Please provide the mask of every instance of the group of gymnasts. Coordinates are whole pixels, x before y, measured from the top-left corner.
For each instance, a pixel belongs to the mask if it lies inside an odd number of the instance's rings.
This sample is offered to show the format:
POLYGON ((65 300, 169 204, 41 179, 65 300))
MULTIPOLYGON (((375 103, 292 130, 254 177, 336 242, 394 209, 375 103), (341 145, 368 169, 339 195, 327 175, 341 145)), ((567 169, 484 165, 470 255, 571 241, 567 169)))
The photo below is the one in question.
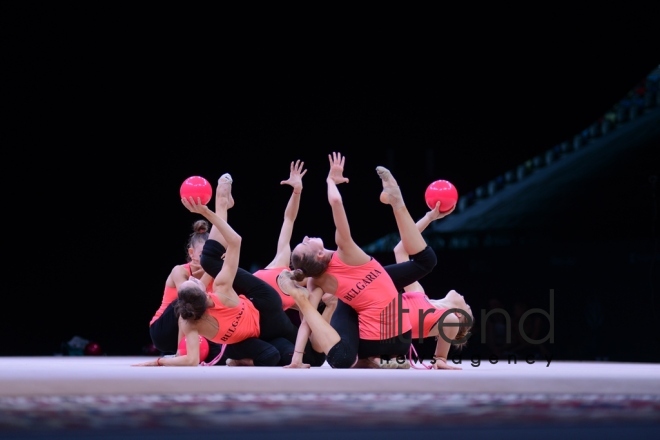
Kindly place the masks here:
POLYGON ((426 369, 461 369, 447 361, 450 349, 460 350, 468 341, 474 317, 463 296, 451 289, 442 299, 429 299, 419 281, 436 267, 436 253, 426 242, 421 232, 432 222, 451 214, 453 209, 441 213, 439 202, 417 222, 413 220, 404 202, 399 186, 389 170, 380 166, 375 169, 383 187, 379 201, 392 207, 400 239, 394 248, 395 264, 383 265, 362 250, 352 237, 339 186, 350 181, 344 175, 345 156, 335 151, 328 155, 327 195, 335 226, 335 249, 328 249, 320 238, 306 236, 292 248, 290 242, 300 203, 306 169, 300 160, 291 163, 289 178, 280 182, 293 188, 286 208, 274 258, 267 266, 253 273, 239 267, 242 238, 228 222, 228 210, 234 206, 231 174, 225 173, 219 178, 215 192, 215 211, 194 197, 182 198, 181 203, 188 210, 203 217, 195 222, 188 244, 188 261, 173 268, 166 281, 161 305, 152 318, 149 329, 153 345, 165 355, 135 366, 196 366, 201 365, 254 366, 277 366, 287 368, 307 368, 328 365, 333 368, 377 368, 398 369, 419 368, 413 357, 413 340, 436 338, 435 353, 429 364, 420 363, 426 369), (289 317, 290 310, 298 311, 299 323, 289 317), (199 356, 205 342, 209 346, 205 359, 199 356))

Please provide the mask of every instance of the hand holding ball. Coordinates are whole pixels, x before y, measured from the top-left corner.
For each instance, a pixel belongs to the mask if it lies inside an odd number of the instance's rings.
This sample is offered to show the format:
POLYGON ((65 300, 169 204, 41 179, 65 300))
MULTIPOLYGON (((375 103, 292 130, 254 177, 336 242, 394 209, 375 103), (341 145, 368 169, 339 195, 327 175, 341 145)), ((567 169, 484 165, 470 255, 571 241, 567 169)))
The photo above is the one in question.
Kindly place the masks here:
POLYGON ((449 211, 456 205, 458 198, 458 193, 456 187, 450 182, 446 180, 436 180, 428 186, 425 192, 425 200, 429 209, 433 209, 438 201, 441 202, 439 212, 445 212, 449 211))
POLYGON ((191 176, 183 182, 180 188, 180 194, 181 198, 186 198, 192 197, 195 202, 200 198, 202 204, 206 205, 210 200, 212 196, 212 188, 209 182, 204 177, 198 176, 191 176))

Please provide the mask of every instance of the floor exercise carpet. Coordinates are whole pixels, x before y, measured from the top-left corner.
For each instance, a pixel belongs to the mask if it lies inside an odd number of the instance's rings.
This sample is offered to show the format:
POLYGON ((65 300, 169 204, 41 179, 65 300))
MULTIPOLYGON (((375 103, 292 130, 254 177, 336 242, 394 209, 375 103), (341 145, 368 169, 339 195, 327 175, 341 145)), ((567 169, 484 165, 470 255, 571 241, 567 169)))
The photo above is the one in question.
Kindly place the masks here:
POLYGON ((545 427, 546 432, 577 428, 603 431, 599 435, 633 429, 640 433, 660 432, 660 395, 628 395, 512 394, 358 393, 277 393, 211 394, 141 395, 10 397, 0 397, 0 438, 60 437, 121 438, 131 434, 144 438, 202 433, 240 433, 242 438, 268 434, 270 439, 282 432, 284 438, 294 438, 291 434, 315 431, 319 434, 346 432, 404 431, 413 433, 422 430, 429 433, 455 429, 466 434, 478 428, 493 435, 504 428, 510 433, 513 428, 520 430, 545 427))

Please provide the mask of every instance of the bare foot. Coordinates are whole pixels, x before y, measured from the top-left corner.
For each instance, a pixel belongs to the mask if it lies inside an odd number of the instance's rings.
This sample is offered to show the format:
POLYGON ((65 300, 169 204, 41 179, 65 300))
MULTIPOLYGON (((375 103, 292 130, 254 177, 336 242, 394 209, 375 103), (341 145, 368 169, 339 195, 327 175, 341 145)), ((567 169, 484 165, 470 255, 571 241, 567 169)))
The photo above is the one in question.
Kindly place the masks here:
POLYGON ((382 181, 383 185, 383 190, 380 195, 380 201, 385 204, 390 204, 395 209, 405 206, 399 186, 389 170, 379 165, 376 169, 378 174, 382 181))
POLYGON ((352 368, 357 369, 379 369, 380 367, 376 362, 371 359, 359 359, 353 366, 352 368))
MULTIPOLYGON (((396 359, 386 360, 382 359, 378 357, 371 357, 364 359, 359 359, 355 365, 351 368, 362 369, 397 369, 401 368, 404 369, 406 368, 397 363, 396 359)), ((408 363, 408 369, 410 366, 408 363)))
POLYGON ((395 361, 397 365, 397 369, 410 369, 411 367, 410 361, 408 359, 399 357, 400 358, 396 358, 395 361))
POLYGON ((227 207, 228 210, 234 206, 234 200, 231 192, 233 180, 229 173, 225 173, 218 179, 217 194, 218 196, 227 198, 228 202, 227 207))
POLYGON ((397 369, 398 365, 396 361, 396 359, 390 359, 389 361, 378 357, 371 357, 368 359, 376 365, 375 369, 376 368, 383 369, 397 369))
POLYGON ((298 285, 292 277, 293 273, 285 269, 277 276, 277 283, 281 290, 287 295, 291 296, 297 304, 301 299, 308 299, 309 295, 309 291, 305 288, 298 285))
POLYGON ((233 367, 238 366, 254 366, 254 364, 253 360, 248 358, 242 359, 236 359, 238 360, 228 358, 226 361, 226 365, 229 366, 233 367))

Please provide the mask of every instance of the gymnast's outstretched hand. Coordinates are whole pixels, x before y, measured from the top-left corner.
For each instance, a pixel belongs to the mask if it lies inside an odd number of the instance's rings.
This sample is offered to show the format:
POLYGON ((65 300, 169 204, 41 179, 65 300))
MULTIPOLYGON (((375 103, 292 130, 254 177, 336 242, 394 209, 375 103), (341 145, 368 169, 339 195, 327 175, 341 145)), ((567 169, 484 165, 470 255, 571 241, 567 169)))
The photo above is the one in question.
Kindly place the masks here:
POLYGON ((448 364, 446 359, 440 357, 436 357, 431 363, 432 365, 432 369, 454 370, 462 370, 462 368, 457 366, 450 365, 448 364))
POLYGON ((286 184, 291 186, 294 191, 298 191, 302 190, 302 177, 307 173, 307 169, 303 169, 304 167, 304 162, 299 160, 290 163, 290 175, 288 179, 280 182, 281 186, 282 185, 286 184))
POLYGON ((331 179, 335 184, 348 183, 349 179, 343 176, 344 167, 345 161, 345 157, 340 154, 342 153, 334 152, 330 155, 328 155, 330 164, 330 170, 328 175, 328 179, 331 179))
POLYGON ((290 365, 286 365, 282 368, 295 369, 308 369, 312 366, 309 364, 307 364, 302 361, 303 355, 303 354, 298 352, 294 352, 290 365))
POLYGON ((147 361, 135 364, 130 365, 132 366, 162 366, 159 364, 160 358, 158 358, 156 359, 147 361))

